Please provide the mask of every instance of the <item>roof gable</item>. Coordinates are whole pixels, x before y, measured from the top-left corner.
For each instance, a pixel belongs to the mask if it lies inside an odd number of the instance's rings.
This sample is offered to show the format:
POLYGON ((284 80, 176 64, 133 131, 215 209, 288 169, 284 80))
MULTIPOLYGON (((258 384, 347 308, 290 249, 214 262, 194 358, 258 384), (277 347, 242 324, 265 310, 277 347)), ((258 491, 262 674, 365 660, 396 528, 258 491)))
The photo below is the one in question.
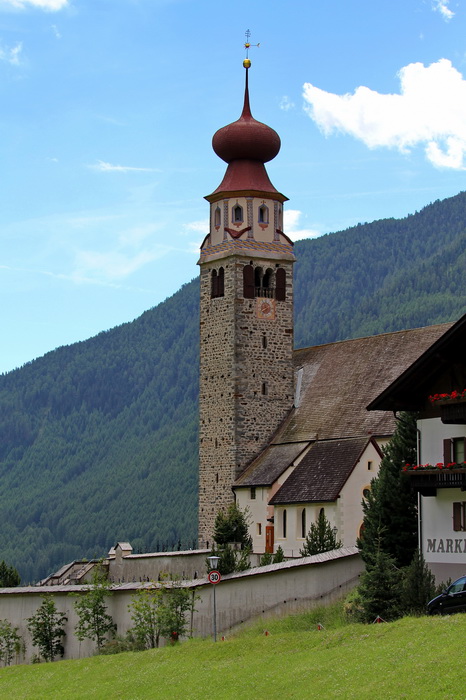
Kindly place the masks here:
POLYGON ((306 454, 300 463, 270 501, 270 505, 336 501, 343 487, 370 441, 366 438, 354 438, 343 440, 335 440, 315 443, 306 454))

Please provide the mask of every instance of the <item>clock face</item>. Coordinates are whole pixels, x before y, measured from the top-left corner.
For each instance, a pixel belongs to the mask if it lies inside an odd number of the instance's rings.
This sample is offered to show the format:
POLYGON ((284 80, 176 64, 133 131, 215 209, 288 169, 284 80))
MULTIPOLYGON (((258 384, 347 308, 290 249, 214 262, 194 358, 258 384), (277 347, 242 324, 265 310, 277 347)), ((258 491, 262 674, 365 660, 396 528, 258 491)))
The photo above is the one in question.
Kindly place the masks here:
POLYGON ((267 298, 256 298, 256 315, 258 319, 275 320, 275 300, 267 298))

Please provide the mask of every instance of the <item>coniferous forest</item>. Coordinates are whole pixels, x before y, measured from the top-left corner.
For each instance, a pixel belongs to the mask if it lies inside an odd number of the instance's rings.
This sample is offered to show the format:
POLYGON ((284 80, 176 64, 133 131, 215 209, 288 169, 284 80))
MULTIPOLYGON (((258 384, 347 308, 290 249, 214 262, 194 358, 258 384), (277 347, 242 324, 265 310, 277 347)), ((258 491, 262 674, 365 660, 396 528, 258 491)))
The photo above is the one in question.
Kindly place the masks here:
MULTIPOLYGON (((198 291, 198 280, 191 281, 170 298, 133 321, 76 344, 61 348, 0 377, 0 559, 17 568, 24 583, 35 581, 75 558, 100 557, 119 540, 130 541, 136 552, 196 547, 197 503, 198 291)), ((295 244, 295 346, 300 347, 454 320, 466 312, 466 193, 434 203, 402 220, 386 219, 295 244)))

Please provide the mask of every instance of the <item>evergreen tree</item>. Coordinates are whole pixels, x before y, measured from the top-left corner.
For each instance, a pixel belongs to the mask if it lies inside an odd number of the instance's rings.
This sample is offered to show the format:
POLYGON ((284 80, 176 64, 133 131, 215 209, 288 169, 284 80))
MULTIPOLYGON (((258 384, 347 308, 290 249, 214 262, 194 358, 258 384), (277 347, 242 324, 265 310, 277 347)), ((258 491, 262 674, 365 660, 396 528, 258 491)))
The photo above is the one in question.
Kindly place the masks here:
POLYGON ((417 546, 417 518, 416 495, 411 492, 409 478, 402 470, 405 463, 416 463, 416 414, 401 412, 393 437, 383 449, 383 456, 378 475, 371 483, 371 491, 363 501, 363 532, 357 543, 366 566, 374 561, 376 553, 380 549, 394 559, 395 565, 401 568, 409 565, 417 546))
POLYGON ((280 563, 284 561, 285 561, 284 551, 283 550, 281 546, 282 545, 279 545, 274 555, 273 554, 273 559, 272 563, 280 563))
POLYGON ((403 582, 401 590, 401 603, 404 614, 425 614, 427 603, 435 596, 436 592, 435 578, 426 563, 421 552, 416 548, 413 559, 410 565, 403 570, 403 582))
POLYGON ((61 640, 65 636, 64 625, 67 620, 66 614, 58 612, 52 595, 45 595, 42 600, 41 604, 34 615, 27 619, 28 627, 32 637, 33 644, 38 647, 41 655, 46 662, 51 662, 59 655, 64 656, 64 647, 61 640))
MULTIPOLYGON (((219 556, 219 560, 217 568, 220 573, 224 575, 237 571, 244 571, 250 567, 249 557, 252 547, 252 540, 249 534, 248 527, 248 516, 247 509, 243 511, 234 503, 228 507, 227 512, 219 511, 216 517, 214 527, 214 541, 217 545, 212 548, 212 554, 219 556), (234 543, 240 547, 239 551, 235 549, 230 545, 234 543)), ((210 563, 207 559, 207 566, 209 571, 210 563)))
POLYGON ((332 528, 330 523, 326 516, 323 508, 319 511, 318 521, 312 524, 306 538, 304 546, 300 551, 302 557, 318 554, 340 548, 342 546, 340 541, 336 539, 336 531, 332 528))
POLYGON ((13 566, 8 566, 3 559, 0 563, 0 588, 14 587, 19 586, 21 581, 20 576, 18 572, 13 566))
POLYGON ((391 557, 379 547, 376 551, 371 563, 366 565, 366 569, 361 578, 361 582, 358 588, 359 600, 362 609, 361 616, 363 622, 372 623, 379 616, 387 622, 395 619, 401 615, 400 598, 401 573, 395 566, 393 558, 391 557))
POLYGON ((77 638, 81 641, 86 638, 95 640, 98 652, 105 642, 109 633, 113 633, 116 628, 112 618, 107 612, 106 598, 111 595, 110 586, 105 572, 100 566, 96 566, 93 573, 92 585, 74 604, 75 609, 79 619, 75 629, 77 638))
POLYGON ((214 527, 214 541, 221 546, 231 543, 240 543, 242 549, 251 545, 251 538, 248 531, 248 524, 247 513, 242 511, 235 502, 228 507, 226 513, 219 511, 216 517, 214 527))

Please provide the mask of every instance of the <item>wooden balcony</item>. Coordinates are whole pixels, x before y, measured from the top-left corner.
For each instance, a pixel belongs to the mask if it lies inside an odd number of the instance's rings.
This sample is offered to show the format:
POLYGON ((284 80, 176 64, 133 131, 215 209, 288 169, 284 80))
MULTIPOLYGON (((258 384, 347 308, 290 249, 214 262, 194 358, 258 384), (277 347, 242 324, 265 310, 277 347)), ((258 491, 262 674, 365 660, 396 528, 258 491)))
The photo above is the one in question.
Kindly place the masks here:
POLYGON ((418 470, 417 471, 409 470, 405 472, 410 478, 412 490, 419 492, 424 496, 436 496, 437 489, 442 488, 460 488, 462 491, 466 491, 466 469, 449 469, 439 470, 418 470))

